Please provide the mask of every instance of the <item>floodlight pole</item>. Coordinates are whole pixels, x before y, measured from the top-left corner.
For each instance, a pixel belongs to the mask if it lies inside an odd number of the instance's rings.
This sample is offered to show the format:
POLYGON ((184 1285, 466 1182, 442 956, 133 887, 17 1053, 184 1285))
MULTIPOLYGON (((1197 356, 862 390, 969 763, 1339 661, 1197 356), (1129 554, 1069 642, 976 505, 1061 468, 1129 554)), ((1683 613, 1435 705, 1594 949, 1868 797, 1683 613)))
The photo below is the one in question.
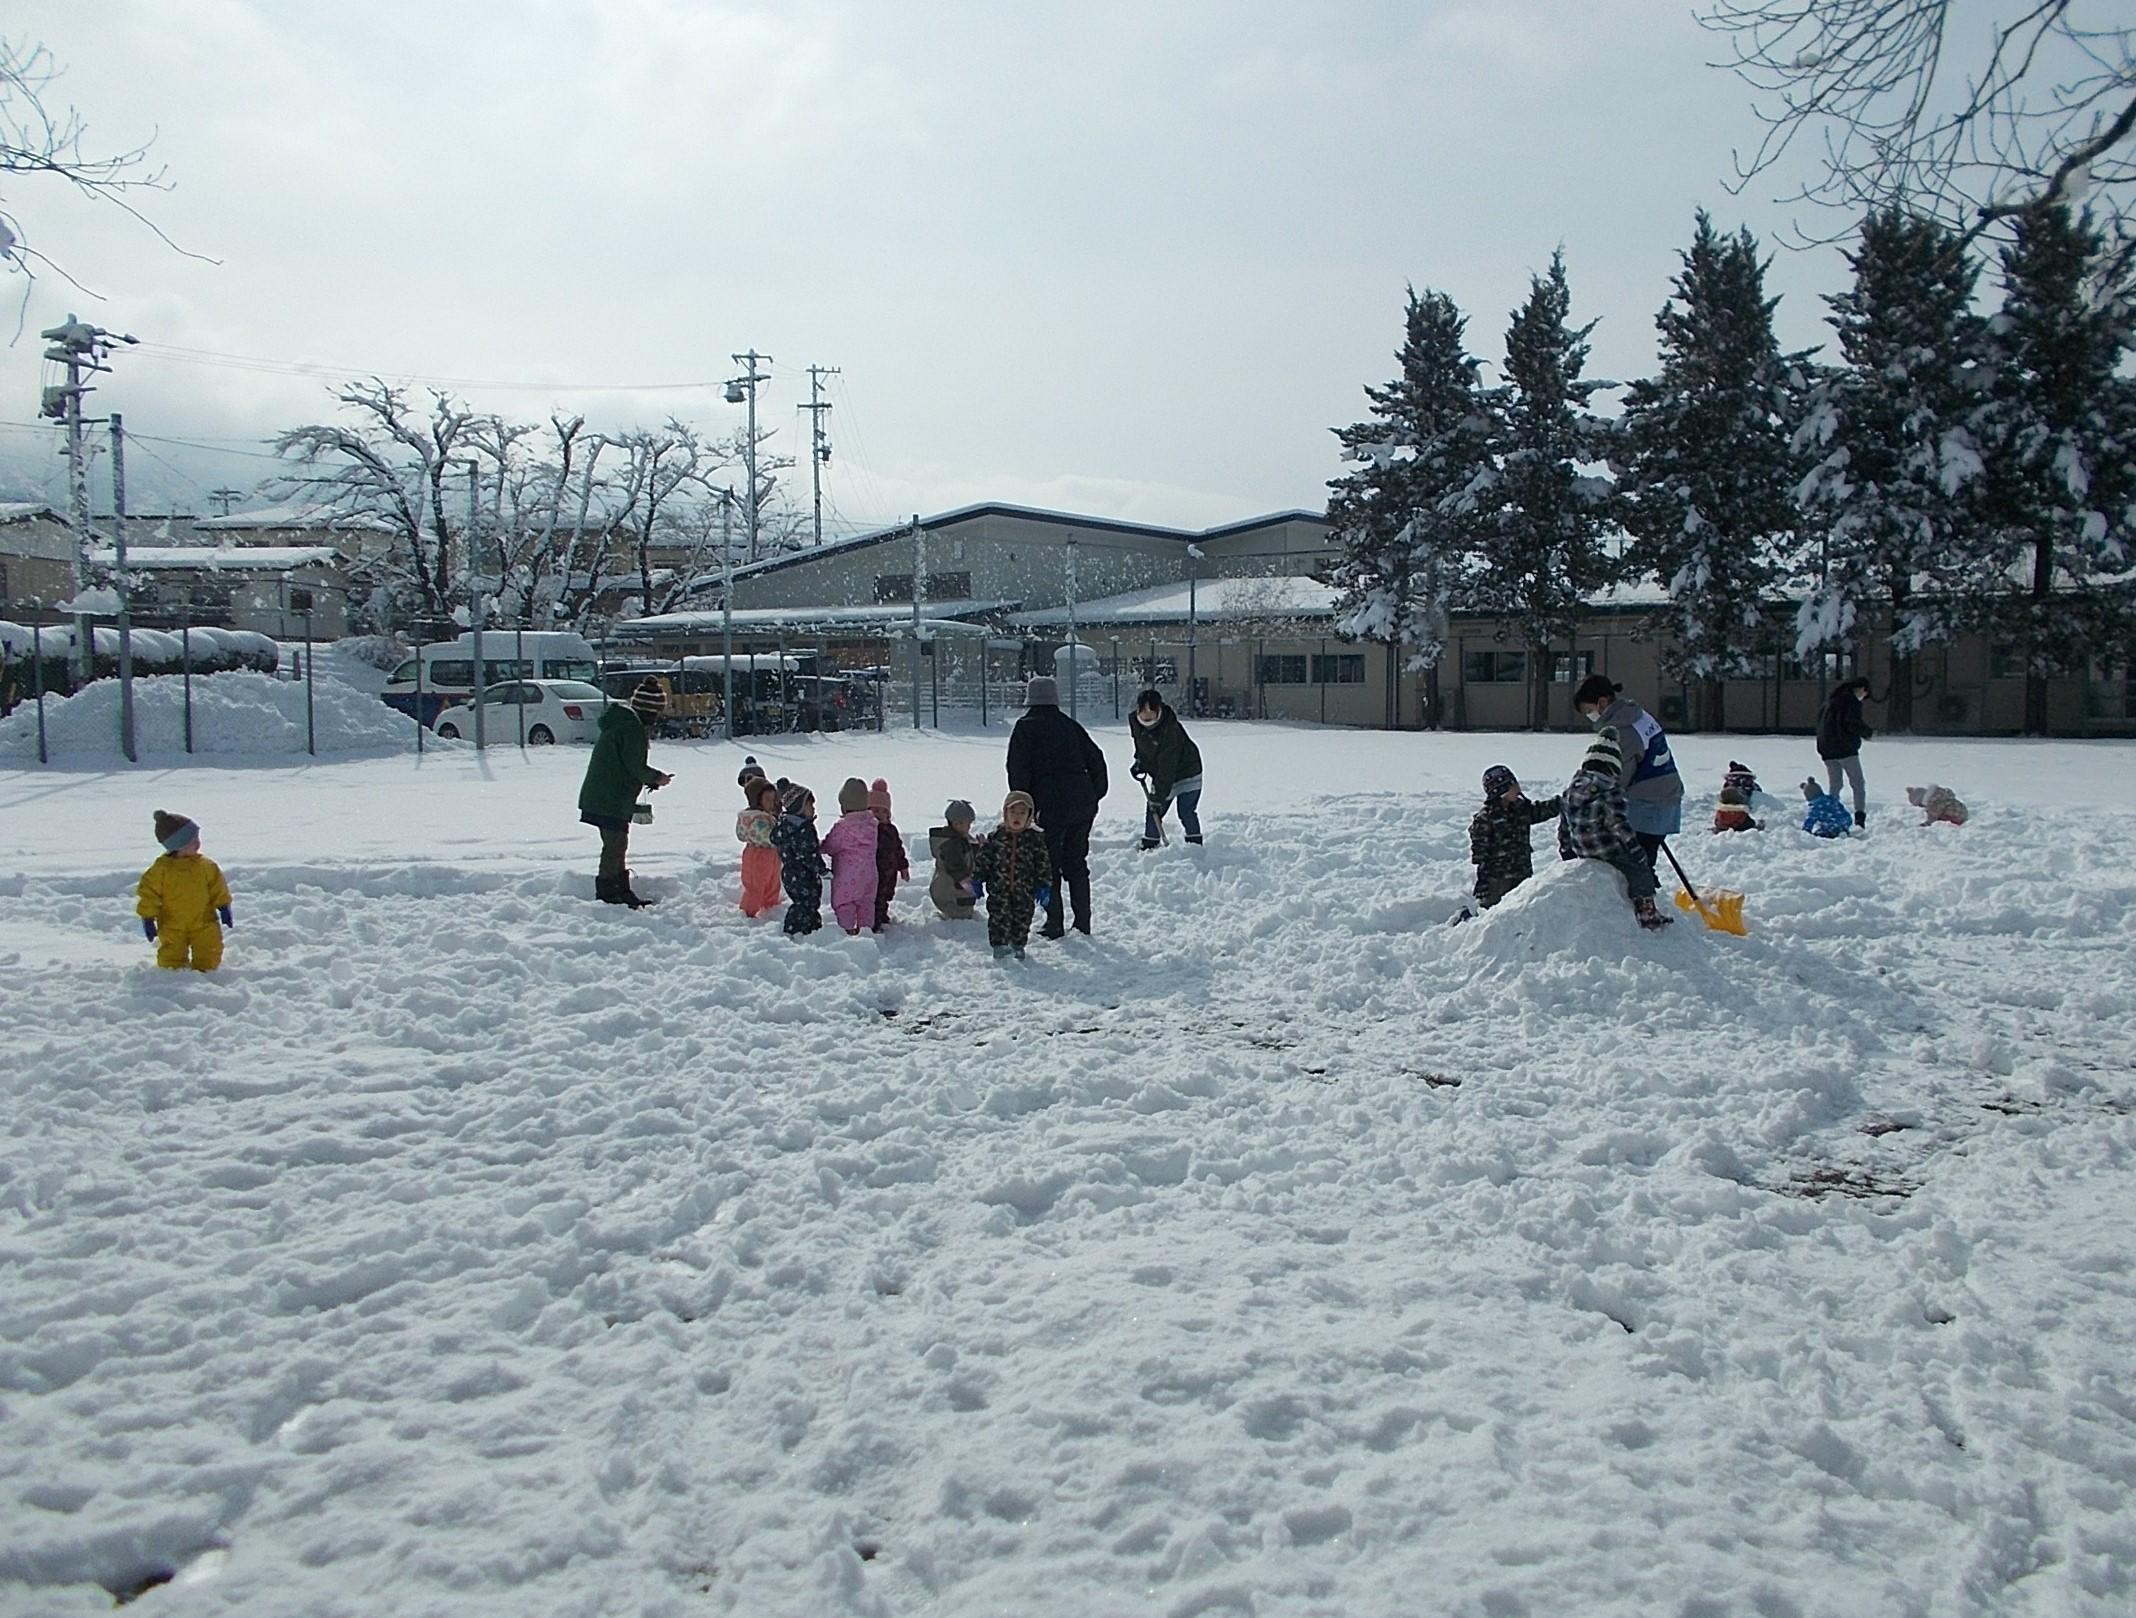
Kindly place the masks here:
POLYGON ((482 607, 477 529, 480 488, 479 463, 472 458, 467 462, 469 478, 466 575, 468 582, 473 665, 473 689, 475 744, 479 752, 486 748, 485 698, 486 692, 482 607))
POLYGON ((724 679, 724 737, 730 743, 734 738, 733 624, 733 564, 732 519, 733 490, 724 487, 721 491, 723 570, 723 603, 722 620, 724 679))
POLYGON ((113 461, 113 524, 115 575, 119 604, 117 621, 122 753, 128 762, 137 762, 130 614, 130 592, 127 571, 123 417, 114 412, 109 419, 113 461))

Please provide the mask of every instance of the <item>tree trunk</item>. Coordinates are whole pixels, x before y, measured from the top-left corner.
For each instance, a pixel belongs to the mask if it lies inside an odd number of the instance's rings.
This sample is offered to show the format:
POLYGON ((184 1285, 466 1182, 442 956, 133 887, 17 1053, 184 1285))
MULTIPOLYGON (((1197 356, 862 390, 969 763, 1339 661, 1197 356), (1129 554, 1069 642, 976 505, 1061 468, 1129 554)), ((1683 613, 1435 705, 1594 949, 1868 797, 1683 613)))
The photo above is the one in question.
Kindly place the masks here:
POLYGON ((1531 643, 1531 669, 1529 729, 1535 731, 1547 730, 1549 723, 1549 702, 1551 674, 1551 647, 1547 643, 1539 645, 1531 643))
POLYGON ((2048 693, 2038 643, 2044 611, 2050 600, 2052 583, 2052 546, 2050 540, 2035 540, 2032 586, 2024 645, 2026 664, 2024 692, 2024 726, 2026 735, 2045 736, 2048 731, 2048 693))
POLYGON ((1914 703, 1915 693, 1915 653, 1893 650, 1885 708, 1885 728, 1888 733, 1911 734, 1915 727, 1914 703))
POLYGON ((1726 728, 1726 694, 1724 681, 1718 676, 1707 676, 1699 682, 1698 698, 1701 715, 1699 729, 1716 734, 1726 728))
POLYGON ((1434 730, 1442 729, 1441 699, 1439 663, 1435 660, 1424 672, 1423 712, 1420 718, 1424 728, 1434 730))

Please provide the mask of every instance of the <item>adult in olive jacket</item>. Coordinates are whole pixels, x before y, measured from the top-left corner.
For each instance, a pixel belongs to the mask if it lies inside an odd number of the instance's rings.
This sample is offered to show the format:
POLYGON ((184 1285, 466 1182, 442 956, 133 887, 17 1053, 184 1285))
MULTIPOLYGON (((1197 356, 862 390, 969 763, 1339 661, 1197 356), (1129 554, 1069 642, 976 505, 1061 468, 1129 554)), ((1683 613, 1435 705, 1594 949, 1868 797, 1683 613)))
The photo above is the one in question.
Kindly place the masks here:
POLYGON ((1131 728, 1135 757, 1131 773, 1143 781, 1147 804, 1142 849, 1158 847, 1161 818, 1175 800, 1187 843, 1200 844, 1203 840, 1198 810, 1202 789, 1202 760, 1198 749, 1175 712, 1153 687, 1137 694, 1131 728))
POLYGON ((579 801, 581 822, 594 826, 601 835, 601 854, 595 895, 603 902, 641 908, 652 902, 632 892, 627 865, 627 841, 641 790, 665 786, 673 777, 649 767, 646 720, 658 718, 666 706, 666 694, 659 682, 649 678, 639 684, 628 704, 612 703, 605 709, 583 781, 579 801))
POLYGON ((1013 729, 1006 762, 1010 790, 1029 793, 1037 806, 1039 824, 1051 857, 1055 878, 1048 901, 1044 936, 1058 938, 1064 935, 1062 890, 1065 886, 1076 930, 1090 933, 1091 892, 1088 859, 1089 836, 1108 783, 1104 757, 1083 726, 1058 708, 1058 680, 1040 675, 1027 682, 1026 711, 1013 729))

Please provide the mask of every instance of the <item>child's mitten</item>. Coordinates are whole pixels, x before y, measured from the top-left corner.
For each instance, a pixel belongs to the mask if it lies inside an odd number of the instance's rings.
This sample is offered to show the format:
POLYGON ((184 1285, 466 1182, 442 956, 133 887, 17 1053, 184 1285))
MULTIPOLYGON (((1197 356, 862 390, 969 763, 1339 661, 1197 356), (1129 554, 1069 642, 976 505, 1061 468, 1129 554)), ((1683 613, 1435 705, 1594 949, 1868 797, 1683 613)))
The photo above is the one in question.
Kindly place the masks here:
POLYGON ((154 919, 143 917, 141 923, 146 940, 150 942, 155 942, 157 938, 157 924, 154 919))
POLYGON ((1050 905, 1053 890, 1050 884, 1041 884, 1034 891, 1034 902, 1038 907, 1043 908, 1050 905))
POLYGON ((227 904, 218 908, 218 913, 221 924, 224 928, 234 928, 232 907, 227 904))

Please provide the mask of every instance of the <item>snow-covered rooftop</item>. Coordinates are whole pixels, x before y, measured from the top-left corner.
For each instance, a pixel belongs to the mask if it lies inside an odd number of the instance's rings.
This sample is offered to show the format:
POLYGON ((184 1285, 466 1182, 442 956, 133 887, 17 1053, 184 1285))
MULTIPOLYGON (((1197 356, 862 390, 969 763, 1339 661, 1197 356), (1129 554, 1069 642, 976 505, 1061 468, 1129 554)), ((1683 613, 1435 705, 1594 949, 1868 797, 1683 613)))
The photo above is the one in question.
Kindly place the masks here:
MULTIPOLYGON (((254 572, 281 572, 308 566, 333 566, 341 560, 338 551, 326 546, 249 546, 243 547, 129 546, 126 561, 128 569, 254 572)), ((113 567, 118 562, 115 549, 91 551, 90 562, 101 567, 113 567)))
POLYGON ((319 502, 293 502, 248 511, 201 519, 194 525, 197 532, 242 532, 266 530, 311 529, 381 532, 394 532, 393 525, 370 513, 354 512, 319 502))
POLYGON ((31 520, 42 517, 59 518, 58 512, 48 504, 39 502, 0 502, 0 524, 31 520))
MULTIPOLYGON (((913 616, 911 604, 875 604, 855 606, 828 605, 803 607, 735 609, 731 624, 737 632, 780 632, 873 630, 894 633, 912 626, 913 616)), ((727 621, 720 611, 673 612, 629 620, 616 626, 615 637, 623 640, 640 635, 652 638, 675 638, 719 632, 727 621)), ((920 623, 927 630, 951 633, 974 627, 961 620, 1014 608, 1015 601, 946 600, 923 602, 920 623)))
MULTIPOLYGON (((1193 617, 1212 622, 1275 618, 1327 617, 1332 614, 1337 593, 1334 587, 1303 575, 1204 578, 1191 587, 1193 617)), ((1077 604, 1072 616, 1077 625, 1187 622, 1190 612, 1190 584, 1182 580, 1077 604)), ((1017 616, 1017 624, 1030 627, 1066 626, 1072 619, 1066 606, 1037 610, 1017 616)))

